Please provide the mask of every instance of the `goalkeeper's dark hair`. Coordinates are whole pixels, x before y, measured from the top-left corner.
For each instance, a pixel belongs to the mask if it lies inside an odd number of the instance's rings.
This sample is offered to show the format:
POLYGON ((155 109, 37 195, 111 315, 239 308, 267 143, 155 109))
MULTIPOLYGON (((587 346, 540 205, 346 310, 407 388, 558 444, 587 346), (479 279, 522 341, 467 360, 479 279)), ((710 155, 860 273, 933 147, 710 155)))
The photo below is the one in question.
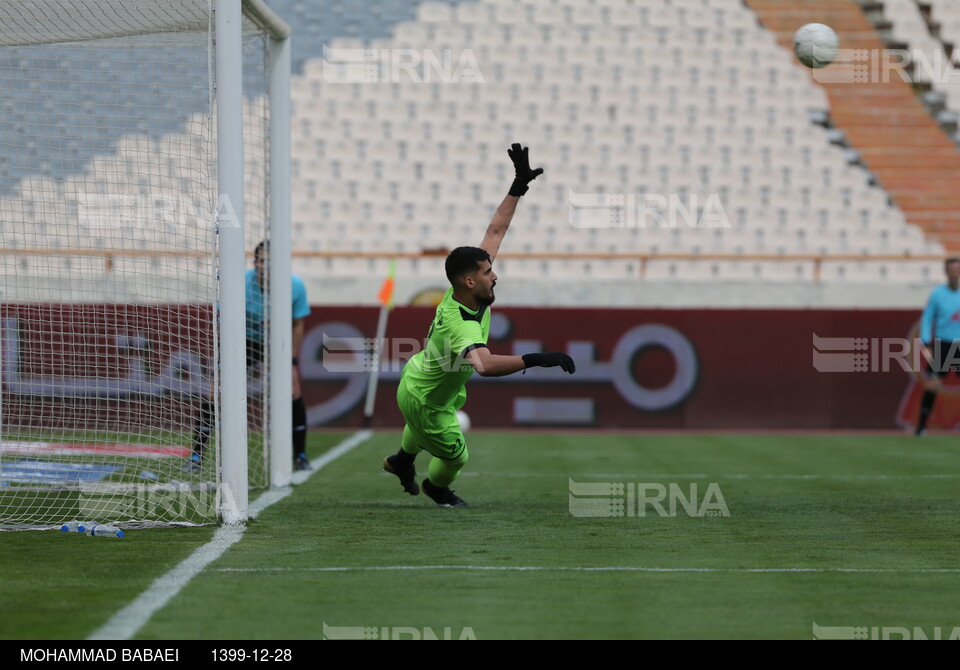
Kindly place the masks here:
POLYGON ((265 253, 269 251, 269 241, 265 239, 260 242, 256 247, 254 251, 254 259, 257 260, 261 259, 265 253))
POLYGON ((459 279, 466 275, 478 271, 479 261, 486 261, 492 263, 489 254, 486 250, 476 247, 464 246, 454 249, 447 257, 445 263, 445 269, 448 280, 453 284, 459 279))
POLYGON ((960 262, 960 257, 950 257, 945 260, 944 265, 945 268, 951 264, 954 263, 960 262))

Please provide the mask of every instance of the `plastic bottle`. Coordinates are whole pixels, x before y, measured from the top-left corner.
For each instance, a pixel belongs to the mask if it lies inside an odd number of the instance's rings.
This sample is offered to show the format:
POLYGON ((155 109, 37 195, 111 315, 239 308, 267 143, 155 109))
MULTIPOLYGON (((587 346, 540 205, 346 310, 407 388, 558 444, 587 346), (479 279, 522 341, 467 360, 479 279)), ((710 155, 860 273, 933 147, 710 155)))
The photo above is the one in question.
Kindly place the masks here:
POLYGON ((124 532, 118 528, 110 526, 98 524, 94 524, 86 533, 92 536, 105 537, 111 536, 120 538, 124 537, 124 532))
POLYGON ((64 532, 77 532, 84 533, 89 525, 88 523, 80 521, 72 521, 66 523, 61 526, 60 530, 64 532))

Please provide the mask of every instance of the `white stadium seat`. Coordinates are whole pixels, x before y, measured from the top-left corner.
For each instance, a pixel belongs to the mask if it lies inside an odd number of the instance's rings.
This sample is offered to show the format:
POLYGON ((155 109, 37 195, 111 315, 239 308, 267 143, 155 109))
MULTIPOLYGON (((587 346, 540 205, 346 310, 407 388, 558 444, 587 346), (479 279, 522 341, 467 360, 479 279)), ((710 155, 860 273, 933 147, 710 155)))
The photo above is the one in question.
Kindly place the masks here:
MULTIPOLYGON (((654 253, 773 254, 789 260, 650 260, 643 275, 647 280, 812 281, 813 261, 788 259, 791 255, 824 254, 823 281, 934 281, 939 274, 923 263, 829 262, 830 255, 942 254, 944 247, 928 242, 879 187, 869 186, 866 169, 848 164, 844 149, 830 144, 825 130, 809 122, 808 108, 828 109, 825 90, 812 82, 744 4, 727 0, 562 0, 481 0, 453 4, 431 1, 389 10, 397 14, 388 34, 371 41, 349 36, 324 41, 329 48, 472 49, 485 83, 405 82, 327 84, 321 58, 306 59, 292 85, 294 233, 310 248, 376 251, 477 237, 503 196, 512 174, 505 148, 515 140, 531 146, 532 164, 546 168, 522 210, 533 229, 510 234, 514 244, 530 252, 644 254, 654 253), (623 227, 581 231, 570 224, 570 195, 621 194, 635 203, 644 197, 718 196, 732 229, 641 228, 625 213, 623 227)), ((172 132, 159 139, 130 134, 119 139, 114 150, 88 161, 88 181, 110 184, 118 193, 165 191, 208 167, 202 154, 184 156, 179 164, 161 161, 178 135, 172 132)), ((0 228, 3 248, 19 248, 43 230, 58 244, 102 244, 100 232, 56 224, 77 207, 76 193, 83 181, 58 186, 51 175, 24 180, 17 194, 1 194, 0 212, 19 211, 19 225, 0 228), (38 203, 40 193, 58 193, 54 199, 38 203)), ((898 36, 929 48, 932 38, 915 0, 888 0, 884 6, 898 36)), ((640 278, 639 261, 589 259, 573 263, 569 269, 584 278, 640 278)), ((304 266, 305 273, 368 276, 380 261, 346 259, 304 266)), ((960 2, 930 0, 943 34, 960 44, 960 2)), ((541 276, 557 264, 513 259, 504 262, 519 276, 541 276)), ((151 231, 130 229, 129 245, 143 244, 151 231)), ((199 242, 171 234, 172 246, 190 248, 199 242)), ((69 270, 91 275, 91 264, 71 261, 69 270)))

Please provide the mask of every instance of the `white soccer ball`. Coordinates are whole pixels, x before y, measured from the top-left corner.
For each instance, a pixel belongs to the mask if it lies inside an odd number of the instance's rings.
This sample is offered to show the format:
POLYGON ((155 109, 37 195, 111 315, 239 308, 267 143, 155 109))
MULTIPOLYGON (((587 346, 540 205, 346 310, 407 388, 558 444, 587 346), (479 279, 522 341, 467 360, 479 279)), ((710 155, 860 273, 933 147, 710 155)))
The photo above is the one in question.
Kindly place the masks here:
POLYGON ((456 415, 458 420, 461 428, 461 431, 465 433, 469 431, 471 426, 471 421, 468 415, 462 410, 457 410, 456 415))
POLYGON ((794 51, 799 61, 811 69, 819 69, 831 64, 836 59, 839 49, 839 39, 835 31, 827 25, 818 23, 811 23, 803 26, 797 30, 794 36, 794 51))

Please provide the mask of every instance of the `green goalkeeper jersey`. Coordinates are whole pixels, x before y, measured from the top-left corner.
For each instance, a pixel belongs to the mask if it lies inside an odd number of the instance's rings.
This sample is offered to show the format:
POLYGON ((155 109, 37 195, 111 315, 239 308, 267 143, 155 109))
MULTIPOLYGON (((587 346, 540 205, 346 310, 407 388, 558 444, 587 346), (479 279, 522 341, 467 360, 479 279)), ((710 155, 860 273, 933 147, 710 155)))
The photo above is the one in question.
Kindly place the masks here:
POLYGON ((403 370, 402 380, 408 392, 416 397, 425 405, 437 407, 461 407, 465 399, 464 386, 475 370, 465 358, 471 350, 487 346, 490 321, 490 311, 485 305, 472 312, 453 298, 452 286, 443 296, 429 330, 425 348, 410 359, 403 370))

